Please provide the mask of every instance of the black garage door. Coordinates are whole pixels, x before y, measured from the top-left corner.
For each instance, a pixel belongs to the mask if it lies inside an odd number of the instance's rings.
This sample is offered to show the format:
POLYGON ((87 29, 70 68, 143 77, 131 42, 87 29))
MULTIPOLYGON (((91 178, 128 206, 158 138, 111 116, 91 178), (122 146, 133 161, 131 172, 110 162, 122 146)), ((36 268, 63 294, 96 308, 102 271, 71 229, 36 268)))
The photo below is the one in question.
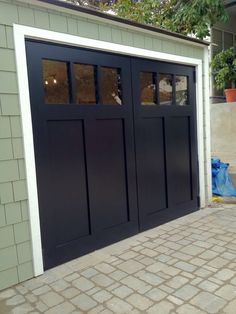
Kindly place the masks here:
POLYGON ((198 209, 197 157, 194 68, 185 66, 146 60, 76 48, 48 44, 39 42, 26 41, 35 153, 44 264, 46 269, 143 230, 191 212, 198 209))

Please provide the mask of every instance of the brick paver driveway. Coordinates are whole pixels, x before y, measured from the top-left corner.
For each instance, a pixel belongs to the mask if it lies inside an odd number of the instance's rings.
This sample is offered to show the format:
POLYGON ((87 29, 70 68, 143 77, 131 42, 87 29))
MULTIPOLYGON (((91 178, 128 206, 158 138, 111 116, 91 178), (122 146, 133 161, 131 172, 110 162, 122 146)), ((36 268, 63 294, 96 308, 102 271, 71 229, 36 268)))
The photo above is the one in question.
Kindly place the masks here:
POLYGON ((139 313, 158 314, 173 313, 184 314, 219 313, 236 314, 236 205, 225 205, 224 209, 219 207, 202 210, 187 216, 138 235, 96 252, 70 262, 47 272, 42 276, 31 280, 0 293, 0 313, 44 313, 48 314, 87 313, 93 314, 98 313, 139 313))

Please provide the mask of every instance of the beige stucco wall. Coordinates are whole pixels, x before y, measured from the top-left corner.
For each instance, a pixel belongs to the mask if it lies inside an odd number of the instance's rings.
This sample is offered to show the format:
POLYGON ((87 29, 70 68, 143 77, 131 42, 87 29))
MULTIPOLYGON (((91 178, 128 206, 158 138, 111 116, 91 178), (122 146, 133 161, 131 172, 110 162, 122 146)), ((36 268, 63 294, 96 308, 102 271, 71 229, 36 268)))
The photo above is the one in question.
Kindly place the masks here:
POLYGON ((211 105, 211 146, 212 156, 217 156, 225 162, 230 163, 230 169, 229 167, 231 173, 236 173, 236 139, 235 141, 236 133, 236 102, 231 103, 220 103, 211 105))

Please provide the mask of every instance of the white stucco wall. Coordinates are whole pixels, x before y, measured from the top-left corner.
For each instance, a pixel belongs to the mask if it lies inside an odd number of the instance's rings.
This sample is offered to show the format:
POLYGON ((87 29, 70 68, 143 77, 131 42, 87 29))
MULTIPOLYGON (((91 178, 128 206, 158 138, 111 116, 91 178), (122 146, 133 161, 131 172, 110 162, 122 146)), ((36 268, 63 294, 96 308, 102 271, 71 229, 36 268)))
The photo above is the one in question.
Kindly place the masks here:
POLYGON ((229 167, 231 173, 236 173, 236 139, 235 141, 236 133, 236 102, 231 103, 220 103, 211 105, 211 146, 212 156, 217 156, 225 162, 230 163, 230 169, 229 167))

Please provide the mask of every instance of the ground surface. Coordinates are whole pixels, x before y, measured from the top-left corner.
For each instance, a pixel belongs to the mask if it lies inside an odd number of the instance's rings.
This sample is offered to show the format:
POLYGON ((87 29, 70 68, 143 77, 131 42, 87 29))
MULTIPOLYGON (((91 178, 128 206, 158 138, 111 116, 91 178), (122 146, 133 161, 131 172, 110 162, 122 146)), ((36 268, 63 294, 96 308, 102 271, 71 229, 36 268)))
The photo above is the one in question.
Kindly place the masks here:
POLYGON ((114 313, 135 313, 164 314, 168 313, 189 314, 220 313, 236 314, 236 205, 223 205, 219 204, 211 208, 202 210, 187 216, 138 235, 121 242, 48 271, 44 275, 13 287, 0 293, 0 314, 15 313, 44 313, 48 314, 87 313, 92 314, 101 313, 105 314, 114 313))

